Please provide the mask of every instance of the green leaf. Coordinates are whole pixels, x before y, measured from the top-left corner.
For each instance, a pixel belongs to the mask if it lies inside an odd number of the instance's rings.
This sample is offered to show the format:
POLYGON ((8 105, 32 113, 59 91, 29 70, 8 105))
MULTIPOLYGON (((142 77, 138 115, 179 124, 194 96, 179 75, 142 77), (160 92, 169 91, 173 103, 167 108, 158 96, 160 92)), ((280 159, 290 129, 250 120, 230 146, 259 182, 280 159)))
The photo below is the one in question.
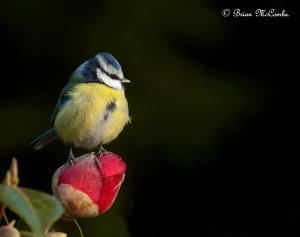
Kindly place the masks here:
POLYGON ((45 230, 47 230, 53 225, 56 220, 58 220, 63 213, 64 209, 62 205, 59 201, 49 194, 34 190, 26 188, 21 188, 24 192, 30 199, 32 204, 37 212, 38 215, 43 229, 43 234, 45 230))
POLYGON ((38 191, 26 188, 21 188, 2 185, 0 183, 0 202, 2 203, 22 218, 28 225, 36 236, 43 236, 46 230, 61 216, 63 212, 63 208, 61 204, 52 196, 48 194, 38 191))

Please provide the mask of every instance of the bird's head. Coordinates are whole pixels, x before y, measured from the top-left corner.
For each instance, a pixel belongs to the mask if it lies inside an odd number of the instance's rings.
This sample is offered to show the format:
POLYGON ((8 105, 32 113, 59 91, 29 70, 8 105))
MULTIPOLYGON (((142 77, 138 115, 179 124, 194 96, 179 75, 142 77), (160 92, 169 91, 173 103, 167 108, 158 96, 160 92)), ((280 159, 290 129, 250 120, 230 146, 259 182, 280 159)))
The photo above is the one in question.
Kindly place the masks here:
POLYGON ((124 78, 123 72, 121 66, 117 60, 109 53, 102 52, 97 54, 94 58, 88 60, 78 67, 74 72, 73 77, 80 78, 80 82, 91 83, 100 83, 104 84, 109 87, 119 90, 124 90, 123 83, 130 83, 130 80, 124 78))

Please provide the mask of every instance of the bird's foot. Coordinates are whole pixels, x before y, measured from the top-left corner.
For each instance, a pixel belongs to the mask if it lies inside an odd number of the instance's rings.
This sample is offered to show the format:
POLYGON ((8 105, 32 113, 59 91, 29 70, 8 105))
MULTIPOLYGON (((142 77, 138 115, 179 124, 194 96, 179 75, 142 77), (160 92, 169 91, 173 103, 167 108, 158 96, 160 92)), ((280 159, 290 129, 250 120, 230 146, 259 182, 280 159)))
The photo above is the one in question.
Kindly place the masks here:
POLYGON ((106 152, 106 151, 103 146, 100 146, 98 150, 95 154, 95 155, 100 157, 101 156, 106 152))
POLYGON ((67 160, 67 164, 69 165, 73 165, 75 159, 74 155, 72 151, 72 148, 70 148, 70 149, 67 160))

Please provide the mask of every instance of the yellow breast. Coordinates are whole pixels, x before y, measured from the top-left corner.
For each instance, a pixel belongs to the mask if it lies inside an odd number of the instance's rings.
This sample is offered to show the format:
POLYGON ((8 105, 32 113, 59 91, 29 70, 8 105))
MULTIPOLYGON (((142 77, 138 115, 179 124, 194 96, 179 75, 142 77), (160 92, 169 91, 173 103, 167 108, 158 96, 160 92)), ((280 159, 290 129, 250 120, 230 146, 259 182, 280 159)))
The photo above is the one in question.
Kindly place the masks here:
POLYGON ((80 83, 69 93, 70 99, 57 114, 54 124, 55 130, 62 141, 73 146, 91 150, 101 145, 108 143, 117 137, 124 127, 130 120, 128 113, 128 106, 124 91, 115 90, 104 85, 96 83, 80 83))

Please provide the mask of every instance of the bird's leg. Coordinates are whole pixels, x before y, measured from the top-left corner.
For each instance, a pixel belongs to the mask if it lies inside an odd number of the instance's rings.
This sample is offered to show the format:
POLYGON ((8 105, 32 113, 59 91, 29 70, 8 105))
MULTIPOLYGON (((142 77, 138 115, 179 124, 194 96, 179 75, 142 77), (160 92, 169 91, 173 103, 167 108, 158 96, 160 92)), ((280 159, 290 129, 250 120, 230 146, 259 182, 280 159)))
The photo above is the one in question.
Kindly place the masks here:
POLYGON ((100 157, 101 156, 106 152, 106 151, 102 145, 101 145, 96 153, 96 155, 100 157))
POLYGON ((75 159, 74 155, 72 151, 72 147, 70 147, 69 154, 68 155, 67 162, 69 165, 73 165, 74 159, 75 159))

